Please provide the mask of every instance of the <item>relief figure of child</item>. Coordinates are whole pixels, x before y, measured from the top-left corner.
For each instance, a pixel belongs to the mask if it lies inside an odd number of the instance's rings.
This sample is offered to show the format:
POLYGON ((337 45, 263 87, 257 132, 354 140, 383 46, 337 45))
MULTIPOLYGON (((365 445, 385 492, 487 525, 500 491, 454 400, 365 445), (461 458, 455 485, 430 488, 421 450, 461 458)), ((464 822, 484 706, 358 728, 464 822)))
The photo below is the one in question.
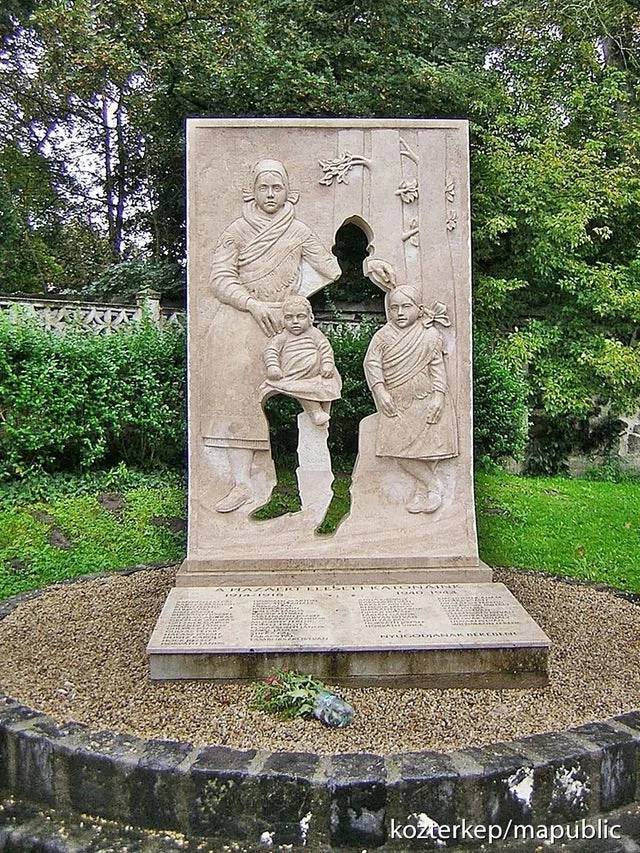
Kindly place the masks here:
POLYGON ((405 508, 411 513, 433 513, 441 506, 443 498, 442 485, 436 470, 440 460, 458 456, 457 420, 447 379, 443 338, 436 326, 450 326, 445 305, 436 302, 430 311, 423 306, 420 290, 414 286, 403 285, 395 288, 386 296, 387 324, 374 334, 364 361, 365 375, 379 413, 375 452, 377 456, 395 458, 398 464, 413 479, 414 491, 405 508))
POLYGON ((305 297, 295 295, 286 299, 282 306, 284 330, 271 338, 264 350, 264 361, 267 378, 260 387, 261 400, 278 392, 296 398, 315 426, 325 426, 330 419, 330 401, 341 398, 341 379, 336 369, 332 349, 325 335, 312 325, 314 320, 311 305, 305 297))

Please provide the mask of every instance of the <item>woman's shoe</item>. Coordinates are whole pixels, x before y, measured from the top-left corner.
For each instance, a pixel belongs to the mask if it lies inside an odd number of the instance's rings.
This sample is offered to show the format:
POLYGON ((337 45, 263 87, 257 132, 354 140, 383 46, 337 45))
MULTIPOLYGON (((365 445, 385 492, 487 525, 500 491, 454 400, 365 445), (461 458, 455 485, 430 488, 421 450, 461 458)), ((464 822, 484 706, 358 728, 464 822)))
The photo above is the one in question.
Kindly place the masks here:
POLYGON ((235 510, 252 500, 253 494, 249 486, 241 483, 234 486, 229 493, 216 504, 216 511, 223 513, 230 512, 235 510))

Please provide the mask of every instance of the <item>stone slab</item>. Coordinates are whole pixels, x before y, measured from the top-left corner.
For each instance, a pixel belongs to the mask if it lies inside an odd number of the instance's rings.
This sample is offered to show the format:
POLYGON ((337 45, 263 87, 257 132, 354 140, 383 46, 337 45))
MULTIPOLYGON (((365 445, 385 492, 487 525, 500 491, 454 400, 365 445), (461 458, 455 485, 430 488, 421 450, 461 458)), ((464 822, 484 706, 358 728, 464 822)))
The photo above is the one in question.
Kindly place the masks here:
POLYGON ((550 641, 503 584, 485 583, 431 584, 270 587, 181 587, 171 590, 147 648, 151 678, 207 678, 235 680, 263 677, 275 667, 289 666, 340 683, 366 684, 401 683, 429 686, 527 686, 546 683, 546 661, 550 641))
POLYGON ((320 562, 312 569, 292 559, 266 560, 257 565, 250 560, 236 561, 184 561, 177 574, 176 583, 177 587, 206 586, 235 586, 239 585, 258 586, 266 585, 301 586, 308 585, 310 581, 317 585, 336 584, 340 585, 381 584, 431 584, 438 583, 491 582, 494 571, 482 561, 476 566, 468 566, 463 563, 448 566, 418 558, 413 561, 405 560, 409 565, 390 569, 382 558, 367 559, 346 557, 341 562, 324 564, 320 562))
MULTIPOLYGON (((446 572, 432 580, 488 580, 479 569, 473 497, 471 399, 471 290, 468 125, 464 120, 392 119, 217 119, 193 117, 187 120, 188 334, 189 370, 189 528, 184 580, 191 585, 215 585, 223 572, 235 573, 235 584, 262 583, 257 571, 282 573, 266 582, 286 584, 286 573, 308 573, 299 583, 341 582, 330 571, 400 569, 393 582, 426 582, 427 577, 409 571, 426 568, 465 569, 464 576, 446 572), (427 449, 401 450, 376 447, 385 418, 379 411, 360 422, 358 461, 353 475, 350 512, 331 537, 316 533, 330 498, 331 462, 326 443, 333 427, 298 422, 298 476, 302 510, 269 520, 255 520, 253 512, 268 501, 276 480, 267 424, 261 409, 264 375, 264 349, 272 340, 254 317, 257 306, 274 312, 290 291, 309 297, 324 287, 330 296, 340 270, 332 251, 338 231, 346 223, 357 223, 368 239, 364 273, 387 296, 391 285, 386 270, 398 286, 409 285, 420 295, 422 321, 430 324, 429 345, 442 352, 442 360, 427 372, 446 398, 442 423, 427 449), (257 160, 279 170, 288 189, 287 202, 279 213, 267 208, 257 196, 257 160), (245 237, 258 221, 278 223, 287 209, 291 225, 267 227, 260 240, 274 232, 267 248, 245 237), (407 509, 430 488, 442 502, 435 510, 407 509), (238 488, 244 497, 230 498, 238 488)), ((405 419, 420 434, 427 416, 419 402, 405 419)), ((345 402, 334 398, 330 409, 337 414, 345 402)), ((366 583, 373 579, 361 573, 354 581, 366 583)))
POLYGON ((462 120, 199 118, 187 119, 188 358, 189 492, 187 556, 149 645, 151 678, 258 678, 278 666, 292 666, 336 682, 482 686, 510 686, 545 681, 548 640, 504 587, 489 588, 492 572, 479 560, 473 492, 470 201, 468 123, 462 120), (325 287, 329 296, 342 273, 335 249, 344 225, 359 226, 368 244, 361 271, 384 295, 386 323, 373 334, 362 364, 375 412, 358 423, 358 454, 351 481, 349 510, 330 536, 320 532, 334 495, 331 453, 332 417, 348 404, 330 341, 316 325, 310 298, 325 287), (278 394, 296 400, 303 412, 297 417, 297 478, 301 510, 265 520, 255 517, 277 488, 276 456, 264 403, 278 394))

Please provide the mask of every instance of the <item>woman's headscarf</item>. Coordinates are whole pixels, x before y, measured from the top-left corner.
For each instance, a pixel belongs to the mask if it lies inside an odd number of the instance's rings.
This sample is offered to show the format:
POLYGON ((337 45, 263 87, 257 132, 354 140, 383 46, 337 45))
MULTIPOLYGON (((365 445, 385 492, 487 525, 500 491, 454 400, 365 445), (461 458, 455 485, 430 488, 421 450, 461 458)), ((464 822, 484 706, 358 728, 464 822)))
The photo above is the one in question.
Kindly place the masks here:
POLYGON ((243 217, 252 227, 256 233, 254 237, 248 242, 240 253, 238 259, 238 266, 243 267, 257 260, 273 247, 286 232, 295 217, 295 212, 293 206, 298 202, 299 192, 290 192, 288 174, 283 163, 277 160, 263 159, 254 165, 251 176, 251 190, 243 190, 243 217), (259 176, 266 172, 275 173, 281 177, 287 190, 287 199, 282 209, 273 216, 269 216, 259 209, 255 201, 254 188, 259 176))
POLYGON ((281 177, 287 190, 287 201, 292 204, 296 204, 299 198, 299 193, 295 191, 291 193, 289 179, 287 171, 284 165, 281 161, 270 159, 263 159, 255 164, 252 170, 251 177, 251 188, 243 190, 243 200, 246 202, 254 201, 255 197, 254 193, 255 185, 260 175, 266 172, 277 174, 281 177))
POLYGON ((422 307, 422 294, 420 288, 414 285, 408 284, 402 284, 395 287, 395 288, 388 292, 389 297, 394 293, 402 292, 404 294, 418 307, 422 307))

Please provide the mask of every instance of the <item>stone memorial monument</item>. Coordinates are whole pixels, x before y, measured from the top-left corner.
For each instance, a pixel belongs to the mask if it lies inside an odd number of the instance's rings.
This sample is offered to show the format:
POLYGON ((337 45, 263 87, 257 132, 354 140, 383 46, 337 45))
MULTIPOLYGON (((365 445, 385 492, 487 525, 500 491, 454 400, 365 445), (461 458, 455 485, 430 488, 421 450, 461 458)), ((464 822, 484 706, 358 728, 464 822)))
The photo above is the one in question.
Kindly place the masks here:
POLYGON ((472 476, 471 292, 468 133, 467 121, 396 119, 191 119, 187 120, 189 460, 189 551, 148 646, 152 678, 242 678, 260 676, 276 666, 291 666, 332 679, 357 682, 492 685, 545 682, 548 639, 503 585, 491 583, 491 570, 478 559, 472 476), (342 273, 332 250, 337 230, 347 222, 359 226, 369 240, 363 273, 384 292, 387 323, 373 335, 363 366, 376 411, 360 423, 358 457, 353 474, 350 511, 332 536, 317 533, 332 499, 333 472, 328 444, 332 407, 341 406, 341 383, 329 341, 315 325, 309 297, 337 280, 342 273), (253 513, 268 501, 277 480, 263 402, 278 393, 297 400, 299 512, 259 521, 253 513))

